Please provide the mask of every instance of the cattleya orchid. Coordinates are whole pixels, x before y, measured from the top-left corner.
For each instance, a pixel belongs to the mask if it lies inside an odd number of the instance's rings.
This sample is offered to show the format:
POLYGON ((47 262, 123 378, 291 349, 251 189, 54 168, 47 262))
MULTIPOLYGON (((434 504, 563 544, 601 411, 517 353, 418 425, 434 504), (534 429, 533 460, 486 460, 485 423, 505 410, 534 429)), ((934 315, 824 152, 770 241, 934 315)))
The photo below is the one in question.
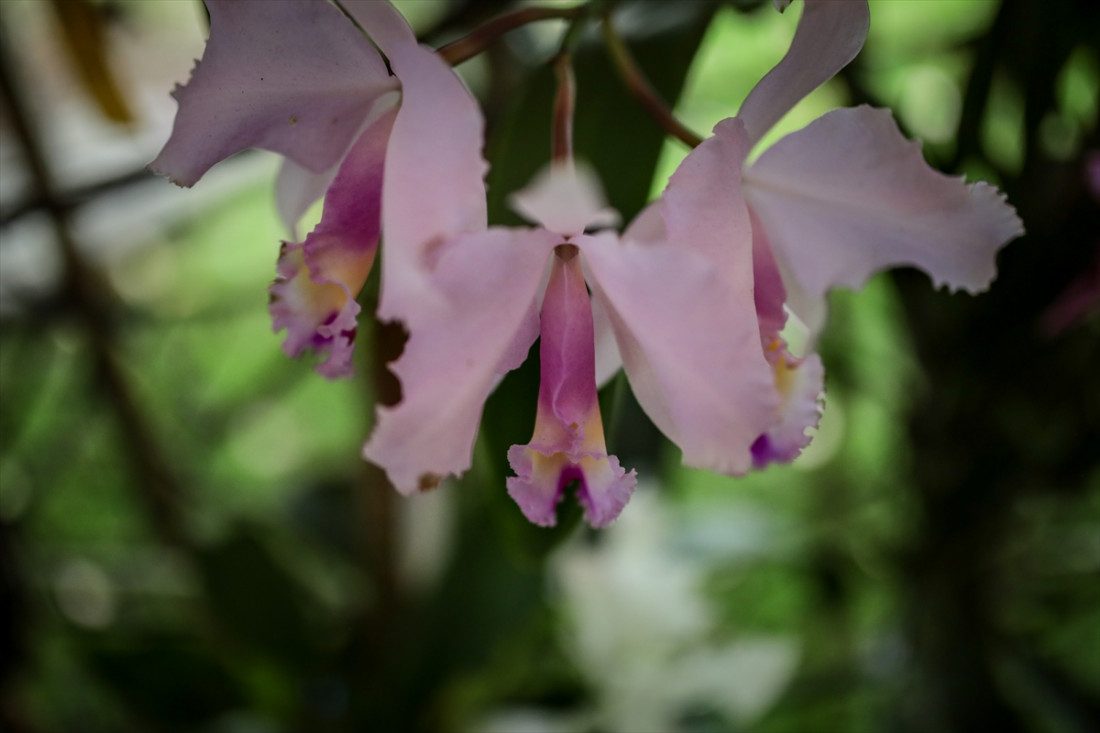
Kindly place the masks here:
POLYGON ((717 166, 739 171, 752 229, 755 295, 763 350, 774 371, 781 402, 779 420, 752 446, 756 465, 791 460, 811 441, 805 430, 818 424, 824 371, 817 354, 794 358, 781 335, 789 308, 808 329, 811 343, 825 320, 825 294, 833 287, 859 287, 875 272, 892 266, 913 265, 929 273, 934 283, 978 293, 995 277, 995 255, 1002 246, 1022 233, 1022 224, 1001 193, 987 183, 968 184, 933 170, 922 158, 919 144, 903 138, 889 110, 861 106, 834 110, 774 143, 749 165, 748 152, 793 105, 848 64, 863 46, 870 20, 866 0, 807 0, 788 54, 750 91, 737 116, 717 124, 713 136, 701 143, 678 169, 672 180, 698 178, 717 166))
MULTIPOLYGON (((472 103, 456 74, 430 49, 418 45, 410 27, 389 3, 366 0, 345 0, 343 7, 350 17, 325 0, 268 3, 207 0, 212 33, 188 84, 173 92, 180 105, 172 135, 151 168, 183 186, 193 186, 212 165, 250 146, 277 152, 285 157, 276 182, 277 209, 295 241, 284 242, 277 263, 277 278, 270 290, 273 328, 287 331, 283 351, 295 357, 309 348, 325 356, 316 369, 328 378, 349 375, 359 306, 355 300, 371 271, 379 243, 384 168, 409 164, 425 153, 424 117, 434 125, 442 109, 472 103), (299 242, 296 227, 307 208, 324 195, 321 222, 299 242), (391 76, 375 45, 385 53, 396 76, 391 76)), ((448 126, 448 138, 481 140, 480 118, 464 117, 474 127, 448 126)), ((468 172, 480 178, 483 168, 468 172)))
POLYGON ((917 144, 904 140, 887 110, 837 109, 776 143, 749 165, 748 152, 789 108, 847 64, 862 47, 869 22, 865 0, 807 0, 790 51, 752 90, 736 117, 725 120, 685 158, 662 194, 619 235, 595 174, 573 160, 571 148, 572 76, 563 47, 553 163, 510 203, 533 227, 488 226, 481 111, 441 54, 417 44, 411 29, 388 3, 359 0, 250 3, 210 0, 211 37, 189 83, 175 92, 180 108, 171 138, 152 167, 183 185, 193 185, 213 164, 246 147, 261 147, 286 156, 277 183, 277 206, 295 241, 283 244, 270 308, 275 328, 288 331, 283 350, 294 356, 309 348, 326 355, 318 370, 329 377, 349 374, 358 305, 354 302, 372 267, 380 238, 385 240, 378 318, 402 323, 410 337, 392 368, 402 385, 399 403, 378 408, 376 426, 363 451, 407 495, 468 470, 484 403, 505 373, 521 364, 539 338, 541 377, 534 432, 528 443, 510 447, 508 491, 530 522, 554 525, 557 504, 574 481, 588 523, 602 527, 617 518, 636 486, 636 476, 607 451, 596 388, 621 365, 642 408, 691 465, 732 475, 799 455, 822 414, 823 367, 817 354, 793 355, 782 334, 791 311, 816 335, 824 318, 824 295, 833 286, 859 287, 873 272, 894 265, 917 265, 939 282, 977 292, 992 280, 996 250, 1021 231, 1020 221, 994 188, 942 176, 924 163, 917 144), (306 208, 324 194, 321 222, 300 242, 295 229, 306 208))
MULTIPOLYGON (((575 480, 588 523, 603 527, 619 514, 634 488, 636 478, 607 453, 596 391, 596 330, 612 334, 634 392, 654 423, 683 450, 685 462, 728 473, 744 472, 752 465, 751 444, 772 420, 777 402, 759 342, 751 286, 751 232, 746 225, 732 248, 724 237, 735 225, 739 197, 736 176, 724 171, 702 191, 682 191, 674 181, 668 194, 683 196, 683 208, 666 218, 666 208, 654 208, 651 220, 661 219, 662 230, 585 233, 614 221, 590 172, 568 160, 554 164, 529 187, 512 198, 515 209, 539 226, 530 229, 494 227, 478 232, 428 238, 432 268, 423 272, 423 291, 397 313, 411 331, 404 353, 393 365, 405 395, 397 406, 379 408, 378 424, 363 454, 383 467, 398 490, 407 493, 433 486, 444 476, 468 469, 483 404, 502 374, 520 364, 540 334, 541 380, 535 430, 530 443, 511 447, 508 458, 517 475, 508 480, 508 491, 531 522, 550 526, 567 484, 575 480), (706 246, 744 264, 719 274, 705 256, 676 246, 677 239, 708 237, 706 246), (726 226, 698 226, 707 217, 725 221, 726 226)), ((417 208, 387 200, 383 216, 387 232, 396 219, 418 222, 417 208)), ((426 177, 448 175, 437 165, 419 172, 426 177)))

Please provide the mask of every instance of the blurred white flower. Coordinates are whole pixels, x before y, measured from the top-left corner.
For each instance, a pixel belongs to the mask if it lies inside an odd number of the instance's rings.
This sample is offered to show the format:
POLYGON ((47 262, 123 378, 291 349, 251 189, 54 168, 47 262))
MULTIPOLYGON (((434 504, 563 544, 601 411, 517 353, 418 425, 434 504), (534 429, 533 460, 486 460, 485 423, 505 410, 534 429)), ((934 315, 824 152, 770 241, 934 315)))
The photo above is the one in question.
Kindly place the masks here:
POLYGON ((746 723, 760 716, 776 701, 796 670, 799 654, 798 642, 790 637, 754 635, 722 640, 721 631, 702 589, 708 564, 715 560, 677 550, 695 544, 682 537, 692 533, 692 525, 672 522, 666 507, 656 492, 639 489, 630 509, 592 545, 579 538, 559 550, 549 566, 566 615, 564 647, 595 693, 594 723, 603 730, 674 731, 687 713, 700 709, 718 712, 735 722, 746 723))

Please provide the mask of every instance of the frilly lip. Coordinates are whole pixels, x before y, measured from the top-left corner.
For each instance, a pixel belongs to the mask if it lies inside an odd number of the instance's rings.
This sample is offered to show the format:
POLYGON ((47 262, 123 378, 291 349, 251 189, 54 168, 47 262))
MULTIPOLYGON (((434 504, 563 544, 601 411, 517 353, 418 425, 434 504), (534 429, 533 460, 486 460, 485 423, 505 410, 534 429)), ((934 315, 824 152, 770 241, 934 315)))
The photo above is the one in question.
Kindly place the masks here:
POLYGON ((754 468, 762 468, 772 463, 786 463, 794 460, 811 441, 813 436, 807 432, 818 428, 824 407, 824 370, 820 357, 814 352, 802 358, 796 358, 789 353, 784 342, 776 338, 767 351, 769 361, 773 366, 777 389, 782 399, 775 425, 756 439, 751 448, 754 468))
POLYGON ((508 493, 516 502, 527 519, 536 525, 549 527, 556 525, 556 506, 564 497, 566 487, 573 481, 578 482, 577 499, 583 507, 586 521, 592 526, 598 528, 606 526, 616 519, 629 500, 637 484, 636 471, 625 471, 615 456, 597 451, 582 451, 572 454, 526 445, 514 445, 509 450, 508 459, 516 475, 507 480, 508 493))
POLYGON ((352 373, 352 353, 357 330, 357 318, 360 308, 347 284, 336 279, 323 276, 311 263, 303 245, 284 243, 278 260, 276 281, 269 288, 270 298, 269 307, 274 331, 287 330, 282 350, 290 357, 297 357, 309 349, 323 357, 316 367, 317 372, 328 378, 347 377, 352 373))
POLYGON ((626 473, 615 457, 607 454, 595 380, 594 328, 591 301, 575 247, 559 245, 543 300, 540 318, 540 382, 539 399, 533 436, 528 444, 511 446, 507 457, 517 475, 507 480, 508 491, 528 519, 537 525, 550 526, 556 522, 556 506, 570 482, 578 481, 577 499, 584 508, 587 521, 594 527, 604 526, 615 519, 628 501, 636 483, 635 472, 626 473))

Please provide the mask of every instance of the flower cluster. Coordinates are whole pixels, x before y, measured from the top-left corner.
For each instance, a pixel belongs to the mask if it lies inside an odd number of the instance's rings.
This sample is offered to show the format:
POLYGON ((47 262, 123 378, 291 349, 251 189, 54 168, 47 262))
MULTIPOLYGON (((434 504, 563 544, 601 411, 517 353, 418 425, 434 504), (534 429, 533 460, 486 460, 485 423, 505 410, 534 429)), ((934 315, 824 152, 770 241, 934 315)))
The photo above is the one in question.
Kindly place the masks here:
POLYGON ((565 149, 529 187, 512 195, 512 206, 534 226, 519 229, 488 225, 482 115, 476 102, 439 53, 418 43, 407 23, 387 2, 306 0, 269 4, 208 0, 212 35, 188 84, 174 92, 180 106, 173 134, 152 167, 181 185, 193 185, 214 163, 251 146, 285 156, 276 184, 278 209, 294 239, 283 244, 270 294, 274 328, 287 331, 283 349, 292 357, 310 349, 322 355, 317 371, 332 378, 349 374, 359 306, 356 301, 384 241, 378 319, 402 322, 410 337, 392 368, 402 385, 401 402, 381 408, 363 456, 381 466, 401 493, 417 492, 468 469, 484 403, 504 374, 520 365, 539 338, 541 377, 536 422, 530 443, 511 446, 508 491, 530 522, 551 526, 566 487, 574 481, 588 523, 602 527, 618 517, 636 485, 635 474, 607 452, 596 387, 621 367, 649 419, 682 450, 684 463, 732 475, 799 455, 821 415, 824 372, 817 354, 793 355, 782 335, 791 312, 815 334, 824 321, 825 294, 833 287, 859 287, 872 273, 898 264, 920 267, 937 283, 977 292, 993 280, 997 250, 1023 231, 1014 211, 994 188, 941 175, 924 162, 918 144, 902 137, 889 111, 864 106, 835 110, 775 143, 749 165, 748 152, 792 106, 855 58, 867 34, 866 0, 807 0, 789 52, 754 88, 735 117, 723 121, 684 160, 661 195, 618 235, 618 214, 606 207, 597 177, 565 149), (305 209, 324 196, 321 222, 300 241, 295 232, 305 209))

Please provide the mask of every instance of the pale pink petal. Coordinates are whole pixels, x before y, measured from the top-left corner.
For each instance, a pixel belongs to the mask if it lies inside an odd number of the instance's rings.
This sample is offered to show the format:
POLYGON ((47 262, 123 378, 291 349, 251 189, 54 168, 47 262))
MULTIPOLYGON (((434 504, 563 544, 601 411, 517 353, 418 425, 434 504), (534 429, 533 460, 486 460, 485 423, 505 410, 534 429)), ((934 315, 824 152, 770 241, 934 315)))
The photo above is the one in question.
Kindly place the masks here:
POLYGON ((776 386, 781 397, 778 422, 752 444, 753 466, 761 468, 773 462, 785 463, 795 459, 813 438, 806 431, 817 427, 823 411, 824 371, 819 355, 813 353, 801 359, 795 358, 787 351, 785 343, 777 338, 768 349, 768 356, 773 368, 776 386))
POLYGON ((344 4, 350 14, 359 22, 384 54, 402 85, 402 104, 392 133, 387 162, 383 214, 383 230, 386 243, 379 314, 382 318, 404 320, 404 313, 416 308, 444 242, 458 235, 485 230, 487 219, 484 177, 488 167, 482 156, 484 122, 479 106, 453 70, 428 46, 419 45, 408 23, 390 4, 373 0, 350 0, 344 4))
POLYGON ((787 292, 766 236, 758 222, 753 221, 753 264, 756 310, 760 322, 761 340, 767 359, 773 370, 774 381, 780 400, 776 423, 752 444, 753 466, 760 468, 772 462, 789 462, 799 455, 812 439, 807 430, 818 426, 823 408, 824 370, 819 356, 814 352, 801 359, 793 357, 780 335, 787 323, 787 292))
POLYGON ((509 200, 513 209, 527 220, 540 224, 546 229, 567 238, 582 233, 589 227, 613 227, 619 224, 619 214, 608 206, 599 179, 589 167, 581 163, 569 161, 564 163, 554 163, 546 167, 528 186, 512 195, 509 200))
POLYGON ((403 319, 405 312, 415 307, 443 242, 457 235, 485 230, 487 220, 484 175, 488 167, 482 156, 483 120, 478 104, 449 66, 428 47, 399 45, 395 52, 385 49, 396 74, 402 79, 403 97, 388 148, 383 212, 383 231, 386 244, 379 315, 387 319, 403 319))
POLYGON ((736 290, 752 293, 752 226, 742 194, 741 166, 748 151, 748 142, 743 122, 735 117, 718 122, 713 135, 698 146, 684 159, 672 176, 658 203, 658 209, 663 219, 665 236, 670 243, 696 251, 714 262, 736 290))
POLYGON ((590 299, 575 246, 563 245, 556 250, 550 278, 542 304, 540 354, 541 378, 535 431, 529 444, 511 446, 509 460, 517 475, 507 480, 508 491, 530 522, 551 527, 556 521, 556 507, 570 481, 578 481, 578 499, 585 508, 586 520, 595 527, 605 526, 616 518, 628 500, 636 484, 636 472, 625 473, 614 456, 607 455, 595 381, 594 331, 590 299))
POLYGON ((610 317, 629 382, 642 407, 660 430, 682 449, 687 464, 727 473, 743 473, 753 464, 750 448, 755 439, 773 424, 778 403, 771 372, 764 357, 754 310, 751 277, 751 243, 738 243, 745 261, 745 281, 739 289, 731 286, 731 278, 719 273, 712 261, 687 247, 658 242, 639 244, 606 234, 581 237, 578 242, 594 278, 589 282, 610 317))
POLYGON ((754 214, 763 227, 791 292, 796 282, 809 298, 820 298, 833 286, 859 287, 875 271, 894 266, 913 265, 927 272, 935 284, 977 292, 987 287, 995 275, 995 256, 1000 247, 1023 232, 1019 217, 996 189, 984 183, 966 185, 961 177, 949 177, 934 170, 922 159, 919 142, 905 140, 888 110, 862 107, 834 110, 770 147, 745 174, 745 193, 754 214))
POLYGON ((659 199, 652 202, 643 209, 626 228, 621 238, 641 244, 658 241, 665 241, 667 237, 663 214, 664 202, 659 199))
MULTIPOLYGON (((377 47, 394 63, 395 58, 417 48, 418 44, 415 33, 403 16, 390 2, 377 0, 342 0, 341 4, 349 14, 366 32, 377 47)), ((395 67, 394 72, 401 78, 395 67)))
POLYGON ((355 300, 371 269, 379 241, 381 197, 386 145, 396 110, 390 110, 367 128, 346 155, 326 194, 321 221, 302 244, 284 245, 277 267, 278 278, 271 288, 270 310, 275 330, 287 329, 284 351, 295 357, 308 348, 328 355, 317 370, 327 377, 347 376, 352 371, 351 356, 359 307, 355 300))
MULTIPOLYGON (((276 209, 284 226, 295 241, 299 239, 297 232, 300 220, 312 205, 324 195, 340 167, 339 162, 320 173, 315 173, 286 158, 281 165, 276 178, 275 189, 276 209)), ((363 130, 372 125, 378 118, 388 114, 392 118, 392 112, 400 99, 400 94, 394 91, 379 97, 363 124, 363 130)))
POLYGON ((460 474, 468 468, 484 402, 501 374, 515 366, 537 335, 529 319, 552 249, 559 238, 542 231, 492 229, 441 243, 436 268, 429 274, 430 284, 402 317, 410 335, 402 355, 391 367, 401 383, 403 399, 396 406, 378 408, 376 428, 364 449, 364 456, 384 468, 395 487, 404 494, 433 486, 449 474, 460 474), (526 332, 527 343, 518 349, 518 335, 526 332))
POLYGON ((655 424, 683 450, 685 463, 728 473, 744 472, 751 466, 750 445, 773 424, 779 399, 762 348, 754 301, 752 235, 748 214, 740 192, 740 165, 748 146, 740 120, 720 122, 714 135, 691 152, 674 174, 661 198, 642 213, 621 242, 608 235, 584 238, 581 249, 593 276, 589 282, 611 319, 628 379, 638 400, 655 424))
POLYGON ((359 30, 335 6, 323 0, 304 0, 300 2, 234 2, 230 0, 207 0, 212 29, 202 59, 195 68, 188 84, 172 92, 179 104, 172 135, 150 169, 186 187, 195 183, 213 164, 251 146, 280 153, 317 174, 335 164, 355 136, 377 97, 395 86, 377 52, 359 30))
POLYGON ((745 122, 750 145, 754 144, 799 101, 842 69, 858 54, 866 38, 869 22, 869 13, 866 0, 805 0, 800 20, 790 48, 780 63, 765 75, 750 92, 741 107, 738 116, 745 122))

